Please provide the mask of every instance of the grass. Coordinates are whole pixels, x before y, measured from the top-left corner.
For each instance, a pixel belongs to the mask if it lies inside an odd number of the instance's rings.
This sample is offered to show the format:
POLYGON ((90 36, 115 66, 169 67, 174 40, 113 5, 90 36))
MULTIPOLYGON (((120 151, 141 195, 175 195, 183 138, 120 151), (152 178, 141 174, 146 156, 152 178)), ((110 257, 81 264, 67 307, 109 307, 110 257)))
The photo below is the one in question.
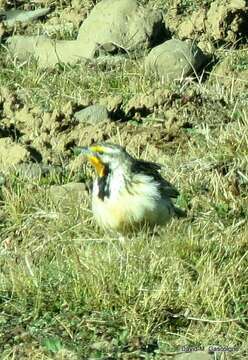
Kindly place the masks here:
MULTIPOLYGON (((110 139, 123 142, 132 153, 166 165, 163 174, 181 190, 178 205, 187 209, 189 215, 183 220, 173 220, 167 227, 150 232, 146 231, 127 237, 125 242, 120 242, 117 236, 103 233, 96 225, 89 210, 90 201, 87 195, 83 203, 65 206, 65 202, 53 203, 49 187, 54 184, 63 184, 91 177, 89 168, 78 170, 81 174, 71 172, 68 166, 73 160, 73 153, 60 151, 64 171, 61 176, 27 180, 11 171, 1 189, 0 200, 0 359, 167 359, 168 354, 180 352, 183 346, 200 346, 207 349, 212 345, 235 347, 235 351, 226 354, 227 359, 247 358, 248 255, 247 251, 248 129, 245 89, 235 83, 229 87, 216 81, 187 81, 166 87, 143 77, 142 67, 130 60, 119 68, 61 67, 49 72, 38 70, 34 61, 24 64, 14 63, 6 52, 2 52, 0 81, 5 90, 4 104, 13 95, 11 115, 6 115, 1 107, 1 115, 6 126, 13 121, 15 112, 24 105, 30 108, 38 107, 43 111, 62 111, 68 104, 93 103, 104 97, 122 95, 122 110, 128 109, 128 102, 135 96, 148 97, 167 91, 167 100, 160 106, 155 105, 150 115, 145 119, 141 112, 139 125, 114 123, 110 139), (168 138, 158 135, 147 142, 131 140, 138 130, 150 128, 154 134, 168 134, 168 138), (173 120, 161 122, 161 117, 173 110, 173 120)), ((246 66, 243 52, 240 61, 235 57, 235 70, 246 66)), ((51 136, 57 139, 67 134, 59 130, 51 136)), ((23 125, 22 131, 29 137, 32 131, 23 125)), ((23 142, 21 135, 16 141, 23 142)))

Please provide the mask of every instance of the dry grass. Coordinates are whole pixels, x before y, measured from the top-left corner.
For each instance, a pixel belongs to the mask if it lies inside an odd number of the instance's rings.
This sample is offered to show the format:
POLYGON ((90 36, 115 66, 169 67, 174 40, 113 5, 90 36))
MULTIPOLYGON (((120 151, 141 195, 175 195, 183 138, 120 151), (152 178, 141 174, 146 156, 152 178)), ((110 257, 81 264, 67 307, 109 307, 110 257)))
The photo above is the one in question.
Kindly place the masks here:
MULTIPOLYGON (((244 350, 247 327, 246 313, 247 291, 247 176, 247 119, 241 118, 216 131, 201 125, 187 146, 170 158, 165 156, 169 172, 175 183, 180 184, 181 194, 180 203, 190 209, 188 219, 181 221, 173 221, 166 229, 160 230, 155 234, 141 233, 129 239, 123 244, 116 238, 103 235, 95 226, 85 205, 67 210, 52 204, 43 185, 34 185, 15 179, 11 180, 2 196, 2 210, 4 218, 1 225, 1 290, 2 306, 1 325, 3 330, 1 342, 7 358, 14 355, 14 351, 27 351, 29 342, 41 347, 39 360, 48 353, 55 353, 62 348, 72 349, 82 355, 98 353, 91 344, 102 342, 100 353, 112 355, 132 350, 132 343, 141 336, 144 343, 158 341, 157 350, 161 357, 165 350, 175 351, 185 344, 200 344, 206 347, 213 344, 236 346, 244 350), (233 194, 233 186, 238 184, 239 194, 233 194)), ((137 345, 138 350, 142 349, 142 345, 137 345)), ((155 159, 155 154, 151 154, 151 159, 155 159)), ((165 163, 163 157, 159 161, 165 163)))
MULTIPOLYGON (((1 359, 107 359, 127 358, 162 359, 170 352, 178 352, 183 345, 208 346, 215 345, 237 347, 237 351, 228 354, 226 358, 239 359, 246 356, 248 284, 247 220, 248 160, 248 123, 244 93, 234 86, 224 87, 217 80, 211 82, 194 81, 173 85, 169 90, 178 96, 168 107, 176 111, 177 121, 191 124, 181 129, 182 142, 161 145, 156 151, 156 143, 146 145, 142 154, 151 160, 166 164, 164 175, 182 191, 177 204, 188 209, 188 217, 183 221, 173 220, 165 229, 157 229, 152 233, 145 231, 130 237, 123 243, 113 235, 104 234, 96 227, 88 207, 88 198, 82 205, 68 208, 53 203, 47 190, 54 179, 24 180, 14 174, 10 175, 1 191, 0 222, 0 345, 1 359), (182 98, 190 95, 190 100, 184 105, 182 98)), ((37 69, 34 62, 21 65, 10 61, 4 52, 2 58, 1 83, 10 90, 18 94, 24 103, 47 110, 61 109, 68 101, 81 102, 86 97, 93 101, 105 96, 121 94, 125 103, 136 94, 150 94, 152 80, 143 78, 142 68, 130 61, 117 71, 112 69, 86 69, 80 66, 61 68, 47 73, 37 69)), ((68 172, 57 183, 66 183, 75 179, 68 172)), ((141 143, 128 149, 138 155, 141 143)), ((157 116, 150 116, 151 126, 156 126, 157 116)))

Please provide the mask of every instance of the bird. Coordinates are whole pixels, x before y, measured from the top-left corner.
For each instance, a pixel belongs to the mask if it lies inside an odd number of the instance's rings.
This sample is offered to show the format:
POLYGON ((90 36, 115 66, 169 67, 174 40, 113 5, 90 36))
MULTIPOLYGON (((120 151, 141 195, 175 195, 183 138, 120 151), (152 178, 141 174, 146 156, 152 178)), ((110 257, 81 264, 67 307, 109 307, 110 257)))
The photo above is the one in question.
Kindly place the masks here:
POLYGON ((157 163, 135 158, 128 153, 125 148, 117 144, 105 143, 98 143, 87 147, 78 148, 80 151, 93 166, 96 172, 96 177, 93 182, 92 193, 92 211, 95 219, 99 226, 105 230, 115 231, 122 233, 138 229, 146 225, 150 228, 154 228, 157 225, 164 225, 173 217, 183 217, 187 214, 183 210, 175 206, 172 199, 177 198, 179 194, 178 190, 169 182, 162 177, 160 172, 162 165, 157 163))

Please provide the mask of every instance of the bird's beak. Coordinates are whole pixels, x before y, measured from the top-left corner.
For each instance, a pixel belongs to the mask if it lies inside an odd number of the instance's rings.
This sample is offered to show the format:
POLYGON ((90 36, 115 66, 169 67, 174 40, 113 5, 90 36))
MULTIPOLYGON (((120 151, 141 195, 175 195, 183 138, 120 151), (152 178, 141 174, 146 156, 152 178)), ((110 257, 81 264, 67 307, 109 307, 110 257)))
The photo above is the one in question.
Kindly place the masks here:
POLYGON ((87 158, 94 167, 99 177, 104 177, 102 176, 106 175, 106 167, 103 163, 98 155, 97 151, 99 151, 99 150, 97 146, 93 146, 89 147, 84 147, 80 148, 80 153, 87 157, 87 158))

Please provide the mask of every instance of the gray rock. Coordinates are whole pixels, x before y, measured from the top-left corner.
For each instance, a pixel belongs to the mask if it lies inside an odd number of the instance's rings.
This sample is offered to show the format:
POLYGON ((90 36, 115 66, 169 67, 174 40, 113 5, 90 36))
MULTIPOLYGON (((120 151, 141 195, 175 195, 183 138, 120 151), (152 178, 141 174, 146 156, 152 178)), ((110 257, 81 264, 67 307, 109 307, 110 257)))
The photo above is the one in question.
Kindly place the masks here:
POLYGON ((7 26, 14 26, 16 22, 30 22, 35 20, 49 13, 50 9, 51 8, 44 8, 40 9, 37 9, 32 11, 18 10, 0 11, 0 17, 7 26))
POLYGON ((52 201, 56 204, 65 207, 71 207, 76 205, 80 205, 80 203, 84 202, 88 195, 85 184, 81 183, 76 183, 72 182, 67 184, 61 185, 52 185, 49 189, 49 195, 52 201))
POLYGON ((137 4, 136 0, 103 0, 95 6, 90 15, 83 23, 78 34, 78 40, 83 43, 87 43, 88 47, 89 57, 92 57, 99 46, 102 46, 107 43, 129 51, 136 50, 142 48, 147 48, 152 41, 158 34, 160 28, 163 21, 161 12, 143 8, 137 4))
POLYGON ((14 36, 8 40, 9 49, 19 58, 24 59, 29 55, 33 55, 37 59, 40 67, 53 67, 59 62, 71 64, 88 59, 92 59, 99 54, 99 49, 107 44, 107 49, 121 49, 126 52, 143 50, 147 48, 163 33, 165 29, 161 12, 139 6, 136 0, 102 0, 93 9, 88 17, 81 26, 77 39, 73 41, 56 41, 44 36, 33 36, 29 37, 21 36, 14 36))
POLYGON ((59 167, 55 167, 51 165, 48 165, 36 163, 24 163, 17 165, 15 168, 15 172, 20 178, 28 180, 39 180, 41 177, 46 176, 54 176, 59 175, 62 171, 63 170, 59 167))
POLYGON ((89 106, 88 107, 82 110, 75 113, 74 115, 77 121, 87 123, 92 125, 97 124, 101 122, 106 121, 108 118, 108 112, 105 106, 97 104, 89 106))
POLYGON ((35 163, 24 163, 17 165, 15 168, 15 172, 20 178, 25 179, 34 180, 32 179, 37 179, 41 178, 42 174, 42 169, 40 165, 35 163))
POLYGON ((11 52, 18 58, 22 60, 26 60, 30 56, 34 56, 38 61, 39 67, 54 67, 58 63, 63 63, 72 64, 78 61, 85 61, 85 54, 83 50, 82 46, 79 42, 75 40, 69 41, 63 40, 59 41, 53 40, 48 37, 44 35, 34 36, 21 36, 17 35, 12 37, 7 40, 7 44, 11 52))
POLYGON ((200 49, 193 43, 189 41, 183 41, 175 39, 171 39, 156 47, 152 49, 148 55, 145 60, 145 68, 147 73, 153 73, 157 77, 161 79, 166 82, 169 82, 174 80, 183 78, 199 70, 203 64, 206 58, 200 49))

